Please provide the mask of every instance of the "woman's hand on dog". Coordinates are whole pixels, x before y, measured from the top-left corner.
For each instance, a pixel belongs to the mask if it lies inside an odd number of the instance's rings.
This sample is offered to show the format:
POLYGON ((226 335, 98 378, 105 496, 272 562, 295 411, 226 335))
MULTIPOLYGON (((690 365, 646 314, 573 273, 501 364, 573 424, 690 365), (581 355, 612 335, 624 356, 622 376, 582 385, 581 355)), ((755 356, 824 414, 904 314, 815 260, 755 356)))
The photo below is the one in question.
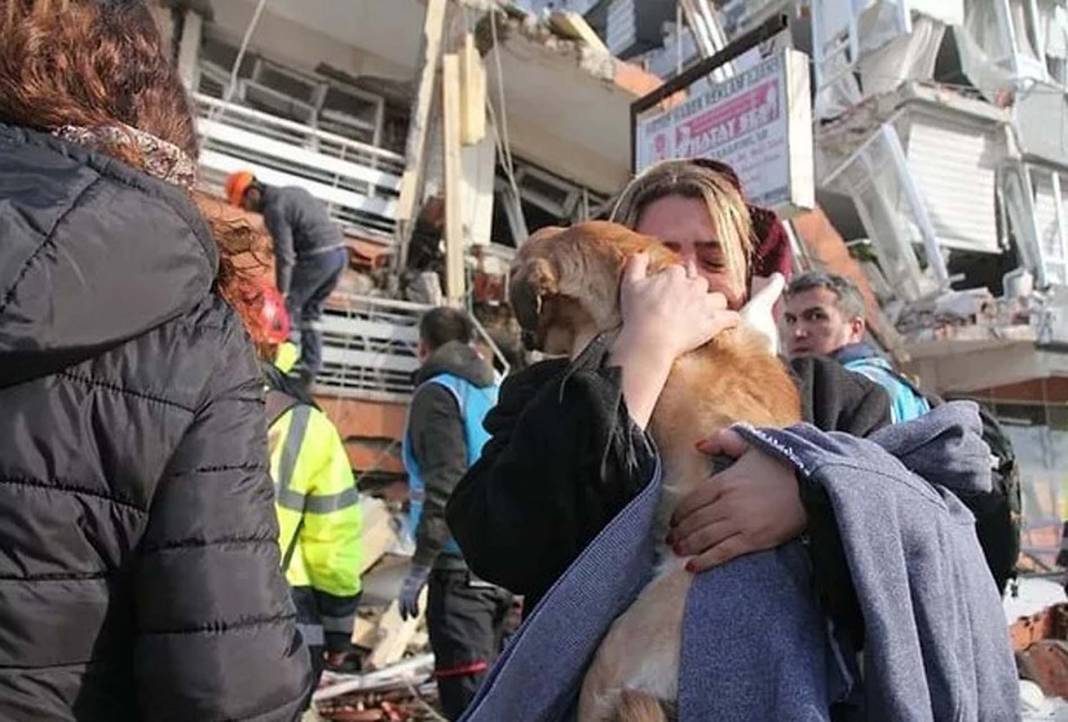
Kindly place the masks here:
POLYGON ((722 331, 739 323, 739 314, 727 309, 727 298, 721 293, 709 293, 707 282, 692 268, 673 266, 652 275, 648 274, 649 256, 643 252, 629 258, 623 274, 620 291, 620 307, 623 324, 612 350, 611 361, 623 369, 623 394, 630 416, 638 426, 645 429, 676 358, 703 345, 722 331))
POLYGON ((793 469, 780 461, 752 448, 735 431, 723 430, 697 445, 699 450, 711 456, 725 455, 737 460, 729 468, 714 475, 683 499, 676 509, 667 541, 679 556, 691 556, 686 568, 692 572, 700 572, 745 554, 774 548, 800 535, 806 526, 806 515, 793 469))
POLYGON ((650 259, 647 253, 639 253, 630 258, 624 270, 620 291, 620 307, 623 324, 621 336, 640 344, 674 361, 678 357, 705 344, 722 331, 738 324, 740 317, 738 313, 727 309, 727 300, 723 293, 709 291, 707 281, 699 275, 694 267, 675 265, 649 276, 648 269, 650 259))

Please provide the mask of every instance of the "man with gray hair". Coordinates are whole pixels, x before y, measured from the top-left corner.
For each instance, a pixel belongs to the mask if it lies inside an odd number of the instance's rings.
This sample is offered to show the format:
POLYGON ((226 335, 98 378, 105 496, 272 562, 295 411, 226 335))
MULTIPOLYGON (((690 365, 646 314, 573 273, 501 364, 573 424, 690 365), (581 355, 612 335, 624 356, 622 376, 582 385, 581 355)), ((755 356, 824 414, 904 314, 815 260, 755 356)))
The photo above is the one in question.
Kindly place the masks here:
POLYGON ((821 271, 810 271, 795 278, 786 290, 783 320, 783 339, 790 356, 828 356, 838 361, 848 370, 861 374, 882 386, 891 397, 892 422, 909 421, 929 411, 930 405, 926 398, 871 345, 865 341, 866 328, 864 299, 856 285, 845 277, 821 271))

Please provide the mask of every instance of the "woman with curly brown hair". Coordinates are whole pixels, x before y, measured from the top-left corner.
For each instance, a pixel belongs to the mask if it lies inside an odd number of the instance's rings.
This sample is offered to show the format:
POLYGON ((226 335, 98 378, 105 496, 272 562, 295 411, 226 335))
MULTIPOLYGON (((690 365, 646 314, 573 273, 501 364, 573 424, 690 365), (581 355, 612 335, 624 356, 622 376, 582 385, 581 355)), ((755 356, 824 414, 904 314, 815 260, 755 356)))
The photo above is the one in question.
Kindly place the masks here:
POLYGON ((259 719, 288 720, 298 717, 309 693, 308 663, 280 567, 273 493, 268 475, 261 377, 240 315, 255 318, 256 295, 232 262, 243 230, 203 217, 191 197, 197 147, 189 103, 145 5, 137 0, 0 0, 0 410, 0 718, 7 720, 259 719))

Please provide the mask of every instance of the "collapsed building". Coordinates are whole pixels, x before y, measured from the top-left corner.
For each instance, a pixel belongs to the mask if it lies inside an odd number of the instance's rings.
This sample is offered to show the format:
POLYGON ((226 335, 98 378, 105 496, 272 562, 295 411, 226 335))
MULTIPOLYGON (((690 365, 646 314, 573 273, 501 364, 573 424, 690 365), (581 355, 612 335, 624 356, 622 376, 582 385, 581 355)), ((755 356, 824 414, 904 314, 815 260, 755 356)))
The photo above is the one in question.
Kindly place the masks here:
MULTIPOLYGON (((799 267, 827 266, 863 282, 877 339, 928 391, 971 397, 988 404, 1006 424, 1023 463, 1031 551, 1045 564, 1060 540, 1051 536, 1060 519, 1068 401, 1068 234, 1065 213, 1068 130, 1065 95, 1068 13, 1063 2, 1050 0, 879 0, 874 2, 553 0, 527 2, 378 0, 349 5, 322 0, 160 0, 158 11, 200 115, 202 185, 217 193, 227 172, 247 167, 268 183, 302 185, 325 202, 349 239, 352 265, 324 320, 325 366, 318 391, 347 438, 354 466, 367 480, 400 478, 398 445, 415 357, 415 319, 427 306, 449 299, 475 309, 486 346, 502 371, 519 360, 506 306, 507 264, 516 245, 538 227, 602 216, 631 171, 630 104, 669 78, 780 14, 787 20, 778 39, 811 57, 813 207, 784 211, 799 267)), ((715 70, 714 81, 740 71, 737 61, 715 70)))
POLYGON ((1068 162, 1065 71, 1068 54, 1068 7, 1058 0, 884 0, 853 2, 779 0, 655 3, 596 0, 546 0, 530 3, 536 11, 569 10, 584 14, 609 42, 611 50, 668 78, 697 58, 712 55, 781 13, 786 19, 785 41, 811 58, 815 208, 788 217, 799 267, 824 266, 862 282, 876 339, 926 391, 981 401, 1002 421, 1018 452, 1024 477, 1025 552, 1038 567, 1051 564, 1058 548, 1066 494, 1068 363, 1066 351, 1066 169, 1068 162), (670 21, 659 15, 662 43, 652 42, 644 18, 666 4, 670 21))
POLYGON ((199 112, 201 189, 218 195, 227 173, 248 168, 267 183, 302 186, 324 202, 347 236, 351 264, 323 319, 325 364, 315 392, 341 431, 362 488, 403 480, 399 444, 416 361, 417 319, 429 306, 448 301, 472 308, 484 347, 502 373, 523 360, 507 306, 507 268, 517 246, 537 228, 604 216, 639 156, 631 124, 631 104, 703 59, 715 57, 779 17, 779 31, 742 55, 733 55, 685 93, 730 79, 785 47, 805 53, 806 140, 811 170, 797 180, 801 202, 776 205, 786 224, 798 271, 821 266, 856 279, 868 299, 870 327, 879 344, 929 392, 981 401, 1002 421, 1019 457, 1024 481, 1024 552, 1033 567, 1053 567, 1068 499, 1068 47, 1068 3, 1060 0, 366 0, 156 0, 156 11, 199 112))
POLYGON ((519 352, 505 307, 507 268, 516 244, 538 227, 594 217, 627 178, 628 103, 660 82, 656 77, 591 46, 566 25, 549 26, 512 7, 490 12, 495 3, 392 0, 347 4, 331 2, 167 0, 156 8, 197 106, 202 190, 219 196, 227 173, 247 168, 268 184, 299 185, 323 201, 346 234, 351 263, 324 317, 324 367, 316 389, 323 406, 342 431, 362 485, 403 478, 399 444, 416 361, 416 320, 427 307, 448 300, 474 307, 485 346, 503 372, 519 352), (595 114, 579 111, 591 104, 601 110, 595 114))

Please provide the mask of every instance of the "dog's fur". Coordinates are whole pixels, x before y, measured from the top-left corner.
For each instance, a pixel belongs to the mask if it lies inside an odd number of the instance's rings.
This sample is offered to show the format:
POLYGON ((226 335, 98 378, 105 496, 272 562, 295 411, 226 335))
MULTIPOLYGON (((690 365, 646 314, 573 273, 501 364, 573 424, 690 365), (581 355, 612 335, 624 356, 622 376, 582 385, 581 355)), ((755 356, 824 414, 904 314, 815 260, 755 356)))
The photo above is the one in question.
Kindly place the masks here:
MULTIPOLYGON (((799 394, 781 361, 773 356, 763 338, 742 326, 720 333, 712 342, 676 360, 649 424, 663 461, 663 490, 654 531, 661 560, 653 580, 626 611, 617 618, 599 648, 585 678, 580 699, 579 722, 656 722, 670 720, 676 693, 684 602, 693 576, 663 543, 671 515, 679 500, 709 476, 709 459, 695 449, 695 443, 738 420, 764 426, 785 426, 800 420, 799 394)), ((552 228, 540 230, 521 247, 511 271, 510 298, 516 317, 534 346, 548 353, 575 355, 590 338, 620 326, 619 295, 621 272, 627 258, 640 250, 651 254, 650 273, 678 262, 677 257, 656 240, 612 223, 589 222, 566 229, 552 228)))

